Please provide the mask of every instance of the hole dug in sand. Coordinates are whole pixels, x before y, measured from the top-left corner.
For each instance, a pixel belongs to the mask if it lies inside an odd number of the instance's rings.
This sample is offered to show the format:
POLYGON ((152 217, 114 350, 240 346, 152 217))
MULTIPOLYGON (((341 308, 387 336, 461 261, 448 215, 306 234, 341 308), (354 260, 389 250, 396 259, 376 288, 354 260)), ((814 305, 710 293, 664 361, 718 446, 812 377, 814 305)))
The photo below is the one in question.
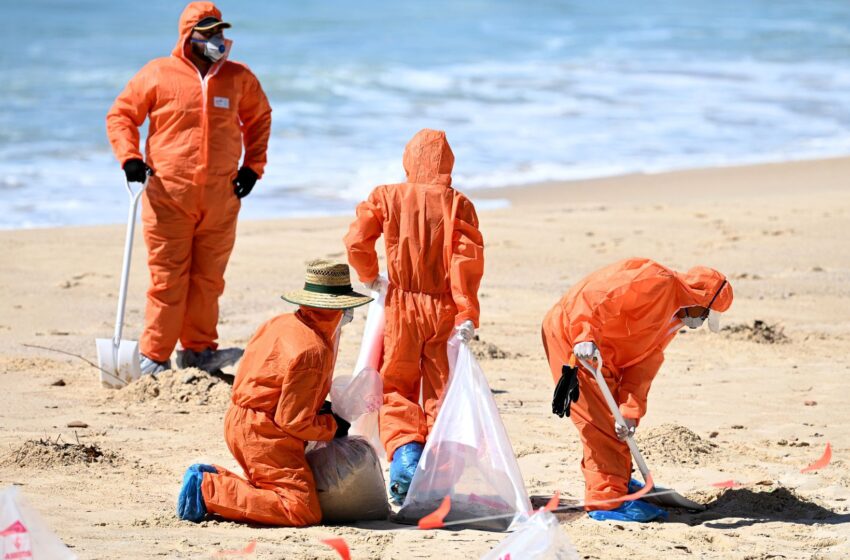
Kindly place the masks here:
POLYGON ((138 403, 154 401, 177 403, 186 403, 202 405, 225 405, 230 401, 231 386, 221 379, 195 368, 189 368, 181 370, 171 370, 160 373, 156 376, 146 375, 110 395, 108 399, 115 399, 129 403, 133 402, 138 403))
POLYGON ((837 513, 799 495, 791 489, 780 486, 769 491, 756 491, 748 488, 730 489, 723 491, 714 501, 707 504, 707 511, 695 514, 691 519, 699 523, 724 519, 734 519, 747 520, 721 524, 707 523, 706 527, 725 528, 739 527, 757 522, 786 522, 806 524, 816 523, 833 524, 850 522, 850 515, 837 513))
POLYGON ((113 452, 101 449, 98 444, 64 443, 59 435, 56 439, 46 439, 28 440, 19 447, 15 449, 0 461, 0 465, 35 468, 53 468, 59 466, 68 466, 82 464, 88 465, 95 464, 117 465, 123 461, 120 456, 113 452))
POLYGON ((470 343, 470 349, 477 360, 494 360, 509 359, 514 357, 514 355, 501 349, 501 348, 492 343, 489 343, 482 340, 476 335, 470 343))
POLYGON ((744 324, 737 324, 724 327, 721 331, 736 335, 735 338, 746 340, 761 344, 783 344, 789 342, 789 337, 784 334, 784 329, 780 326, 776 324, 769 324, 764 321, 756 319, 752 325, 744 324))
POLYGON ((638 447, 649 463, 660 463, 684 465, 698 465, 704 460, 709 458, 717 449, 717 445, 704 439, 686 427, 674 424, 667 423, 656 427, 649 428, 644 431, 637 429, 637 439, 638 447))

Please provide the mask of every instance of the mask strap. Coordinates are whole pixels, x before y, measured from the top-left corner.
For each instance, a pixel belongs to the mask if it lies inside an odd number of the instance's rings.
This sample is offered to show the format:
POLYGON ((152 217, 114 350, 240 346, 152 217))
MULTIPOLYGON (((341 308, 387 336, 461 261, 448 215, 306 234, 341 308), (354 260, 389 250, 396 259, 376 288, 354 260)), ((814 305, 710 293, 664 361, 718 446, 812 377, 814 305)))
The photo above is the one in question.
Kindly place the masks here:
POLYGON ((706 313, 703 315, 707 317, 708 313, 711 309, 711 307, 720 293, 727 283, 727 281, 724 277, 724 279, 720 286, 706 307, 706 313))

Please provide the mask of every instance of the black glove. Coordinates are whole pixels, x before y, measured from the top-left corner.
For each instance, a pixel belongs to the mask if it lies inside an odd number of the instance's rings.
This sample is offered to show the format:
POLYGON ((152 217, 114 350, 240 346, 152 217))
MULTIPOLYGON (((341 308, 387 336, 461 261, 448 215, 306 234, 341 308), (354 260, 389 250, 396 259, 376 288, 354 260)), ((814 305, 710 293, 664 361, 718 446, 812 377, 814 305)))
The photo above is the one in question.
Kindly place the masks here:
POLYGON ((351 424, 347 421, 335 413, 332 412, 332 414, 337 423, 337 429, 334 435, 334 439, 347 437, 351 424))
POLYGON ((579 397, 578 367, 571 368, 565 364, 562 368, 562 375, 557 385, 553 395, 552 408, 553 413, 561 417, 570 416, 570 407, 572 402, 576 402, 579 397))
POLYGON ((332 411, 332 404, 329 400, 324 402, 318 413, 319 415, 326 414, 331 414, 337 422, 337 429, 334 436, 334 439, 347 437, 350 426, 350 423, 332 411))
POLYGON ((123 167, 128 182, 135 182, 144 183, 148 176, 154 176, 154 171, 146 165, 143 160, 137 158, 126 160, 123 167))
POLYGON ((235 195, 241 199, 249 194, 258 180, 258 175, 253 170, 244 166, 239 169, 236 177, 233 181, 235 195))

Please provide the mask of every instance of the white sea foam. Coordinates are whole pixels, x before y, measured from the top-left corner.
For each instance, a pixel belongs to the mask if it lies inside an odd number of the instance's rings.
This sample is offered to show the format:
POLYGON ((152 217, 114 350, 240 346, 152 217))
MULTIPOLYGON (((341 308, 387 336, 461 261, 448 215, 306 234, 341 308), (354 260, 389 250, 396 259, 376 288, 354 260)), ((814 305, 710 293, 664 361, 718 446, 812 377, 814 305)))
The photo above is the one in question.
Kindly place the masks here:
MULTIPOLYGON (((767 15, 759 5, 722 0, 712 4, 685 1, 648 13, 636 4, 579 2, 570 10, 554 5, 504 1, 484 4, 436 0, 441 18, 426 17, 414 3, 330 2, 223 6, 233 23, 234 57, 249 62, 272 100, 274 123, 266 175, 242 207, 245 218, 346 213, 376 185, 403 180, 401 154, 411 135, 421 127, 445 128, 456 155, 455 186, 468 189, 685 168, 850 154, 850 5, 840 0, 774 6, 767 15)), ((0 110, 0 228, 122 222, 127 214, 123 178, 105 140, 104 116, 116 94, 145 61, 170 52, 177 13, 171 1, 153 0, 137 10, 98 0, 78 19, 98 30, 60 30, 64 20, 25 2, 10 7, 9 41, 19 47, 19 57, 2 59, 4 109, 0 110), (145 32, 123 31, 106 23, 131 17, 145 32)))

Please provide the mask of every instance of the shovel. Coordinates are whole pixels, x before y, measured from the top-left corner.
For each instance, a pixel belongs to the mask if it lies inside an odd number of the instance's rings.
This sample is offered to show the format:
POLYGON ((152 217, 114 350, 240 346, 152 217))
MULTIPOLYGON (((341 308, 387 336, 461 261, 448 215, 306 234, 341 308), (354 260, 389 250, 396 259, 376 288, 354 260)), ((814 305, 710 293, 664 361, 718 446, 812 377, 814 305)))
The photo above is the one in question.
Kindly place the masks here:
POLYGON ((137 205, 148 183, 147 177, 140 189, 136 193, 125 179, 126 188, 129 194, 130 202, 123 260, 123 264, 114 334, 113 338, 109 339, 97 338, 96 343, 100 373, 100 379, 103 386, 109 388, 120 388, 141 377, 139 348, 137 341, 122 340, 122 335, 131 260, 137 205))
MULTIPOLYGON (((662 487, 656 484, 649 493, 645 494, 642 498, 646 501, 662 507, 674 507, 697 511, 706 510, 705 506, 688 499, 678 493, 674 490, 662 487)), ((626 425, 617 405, 602 374, 603 362, 598 349, 593 357, 599 366, 593 369, 592 364, 580 359, 581 364, 590 372, 592 372, 607 403, 614 417, 615 421, 621 425, 626 425)), ((632 435, 629 435, 625 440, 644 480, 649 482, 650 471, 632 435)))

